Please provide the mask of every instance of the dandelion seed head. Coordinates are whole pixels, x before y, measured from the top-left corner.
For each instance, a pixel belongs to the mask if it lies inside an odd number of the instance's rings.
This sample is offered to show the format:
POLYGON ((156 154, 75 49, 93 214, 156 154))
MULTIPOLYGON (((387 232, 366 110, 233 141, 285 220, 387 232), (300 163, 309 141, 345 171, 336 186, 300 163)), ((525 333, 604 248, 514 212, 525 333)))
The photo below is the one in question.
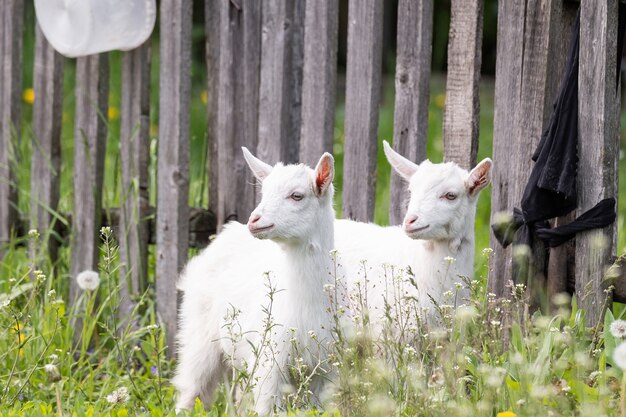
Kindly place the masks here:
POLYGON ((626 337, 626 321, 622 320, 615 320, 610 326, 610 330, 611 334, 615 337, 620 338, 626 337))
POLYGON ((76 276, 76 280, 79 286, 82 290, 95 291, 98 287, 100 283, 100 278, 98 273, 90 270, 86 270, 81 272, 76 276))
POLYGON ((618 345, 613 354, 613 359, 615 363, 622 371, 626 371, 626 342, 623 342, 619 345, 618 345))
POLYGON ((61 380, 61 375, 57 366, 51 363, 46 365, 45 364, 44 369, 48 378, 48 381, 52 383, 59 382, 57 381, 61 380))
POLYGON ((114 391, 106 397, 107 402, 111 404, 123 404, 127 402, 129 398, 129 395, 128 390, 126 387, 122 387, 114 391))

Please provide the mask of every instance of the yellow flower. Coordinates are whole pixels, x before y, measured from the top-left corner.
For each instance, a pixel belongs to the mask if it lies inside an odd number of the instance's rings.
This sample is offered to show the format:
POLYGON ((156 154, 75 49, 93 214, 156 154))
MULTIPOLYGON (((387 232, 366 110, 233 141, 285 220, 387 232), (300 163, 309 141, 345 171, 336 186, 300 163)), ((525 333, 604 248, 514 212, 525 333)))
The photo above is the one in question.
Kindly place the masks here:
POLYGON ((517 417, 516 413, 515 413, 511 411, 502 411, 504 412, 499 412, 497 415, 497 417, 517 417))
POLYGON ((114 106, 110 106, 108 110, 108 119, 109 121, 113 121, 119 119, 120 115, 119 109, 118 108, 114 106))
POLYGON ((23 101, 31 105, 34 103, 35 99, 35 93, 33 88, 28 88, 24 90, 23 95, 23 101))
POLYGON ((200 97, 202 102, 206 105, 208 100, 208 92, 205 90, 204 89, 201 93, 200 97))
POLYGON ((437 107, 442 108, 444 107, 446 98, 445 94, 440 94, 436 96, 434 100, 437 107))

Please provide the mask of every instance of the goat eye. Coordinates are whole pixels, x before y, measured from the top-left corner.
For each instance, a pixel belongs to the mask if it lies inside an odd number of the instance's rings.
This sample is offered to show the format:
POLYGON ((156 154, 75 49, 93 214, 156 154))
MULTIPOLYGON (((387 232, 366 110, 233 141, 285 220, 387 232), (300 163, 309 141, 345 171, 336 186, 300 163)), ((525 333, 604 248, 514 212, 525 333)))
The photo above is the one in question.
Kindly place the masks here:
POLYGON ((452 201, 456 199, 457 197, 457 195, 456 194, 452 192, 449 192, 444 195, 444 196, 447 200, 452 201))
POLYGON ((304 195, 300 193, 295 192, 290 195, 290 198, 295 201, 299 201, 303 199, 304 195))

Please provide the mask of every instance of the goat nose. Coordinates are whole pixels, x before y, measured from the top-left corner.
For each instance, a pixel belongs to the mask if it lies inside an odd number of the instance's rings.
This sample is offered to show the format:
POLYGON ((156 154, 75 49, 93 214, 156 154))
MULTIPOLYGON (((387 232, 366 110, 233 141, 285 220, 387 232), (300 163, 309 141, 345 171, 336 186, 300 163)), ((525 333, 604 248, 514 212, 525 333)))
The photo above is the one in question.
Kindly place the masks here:
POLYGON ((413 224, 418 220, 418 216, 414 214, 413 215, 407 216, 407 218, 405 220, 405 225, 408 226, 413 224))
POLYGON ((253 213, 252 213, 249 218, 248 223, 249 224, 251 225, 257 222, 261 217, 259 214, 253 213))

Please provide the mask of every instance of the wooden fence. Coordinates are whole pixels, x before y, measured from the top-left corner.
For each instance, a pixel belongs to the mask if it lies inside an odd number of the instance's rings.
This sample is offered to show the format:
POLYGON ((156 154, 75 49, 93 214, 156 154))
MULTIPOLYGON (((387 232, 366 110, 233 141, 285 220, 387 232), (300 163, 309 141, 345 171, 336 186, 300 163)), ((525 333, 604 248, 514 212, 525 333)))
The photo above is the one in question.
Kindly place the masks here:
MULTIPOLYGON (((149 207, 148 178, 151 42, 124 54, 121 117, 122 205, 116 212, 123 276, 129 283, 121 286, 125 309, 131 307, 129 293, 140 293, 146 286, 148 244, 156 243, 156 302, 171 343, 176 327, 177 297, 174 283, 187 258, 190 235, 206 236, 230 219, 245 221, 255 204, 254 182, 239 153, 243 144, 267 161, 301 161, 312 164, 323 151, 332 151, 336 88, 338 28, 338 0, 205 0, 206 29, 209 207, 200 210, 188 208, 189 121, 192 0, 160 0, 160 58, 158 167, 156 208, 149 207), (156 221, 147 220, 154 209, 156 221)), ((531 155, 548 120, 565 59, 565 53, 576 10, 581 6, 580 117, 580 158, 579 205, 582 212, 603 197, 617 194, 618 122, 619 101, 614 73, 618 0, 584 0, 578 2, 559 0, 499 1, 493 158, 495 162, 492 214, 518 206, 531 166, 531 155)), ((343 216, 362 221, 373 220, 378 118, 381 88, 383 0, 349 0, 345 126, 343 216)), ((103 118, 108 106, 109 65, 106 53, 77 59, 74 159, 74 208, 71 218, 71 277, 84 270, 98 267, 98 232, 102 222, 101 192, 106 128, 103 118)), ((483 22, 483 0, 452 0, 443 132, 445 157, 468 169, 476 163, 479 126, 479 87, 483 22)), ((434 0, 398 0, 394 148, 414 161, 422 161, 426 152, 434 0)), ((30 227, 45 231, 51 223, 59 198, 60 143, 63 65, 66 59, 55 53, 37 28, 34 73, 33 141, 30 227)), ((17 229, 16 190, 10 161, 12 143, 20 137, 21 64, 24 0, 2 0, 0 8, 0 245, 17 229)), ((576 246, 576 291, 591 323, 598 319, 605 295, 601 290, 604 269, 615 253, 615 226, 579 235, 576 246), (600 253, 591 251, 591 243, 598 232, 609 237, 600 253), (591 286, 592 292, 583 298, 583 290, 591 286)), ((512 270, 511 249, 502 249, 494 240, 489 283, 491 291, 503 295, 512 270)), ((547 260, 539 260, 552 292, 565 288, 566 250, 558 250, 547 260)), ((403 217, 404 189, 397 175, 392 177, 390 222, 397 225, 403 217)), ((618 284, 617 299, 626 300, 626 286, 618 284)), ((71 279, 72 299, 77 288, 71 279)))

